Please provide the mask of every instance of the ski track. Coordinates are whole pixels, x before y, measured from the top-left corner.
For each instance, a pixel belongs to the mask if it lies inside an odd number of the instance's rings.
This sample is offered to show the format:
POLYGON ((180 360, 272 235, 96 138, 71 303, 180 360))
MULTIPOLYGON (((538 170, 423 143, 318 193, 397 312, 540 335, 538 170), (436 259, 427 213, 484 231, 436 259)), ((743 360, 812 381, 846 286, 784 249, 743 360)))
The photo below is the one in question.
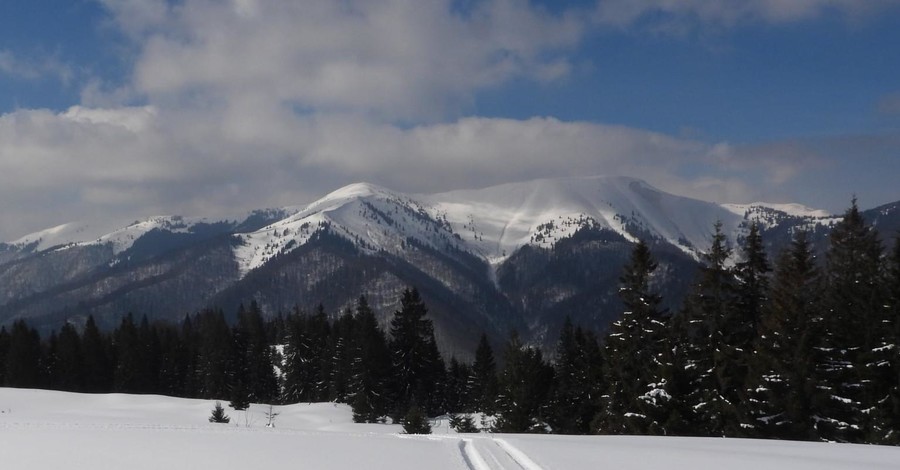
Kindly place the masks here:
POLYGON ((460 440, 459 447, 465 462, 469 470, 544 470, 538 465, 520 450, 503 439, 491 437, 491 438, 484 437, 482 438, 465 438, 460 440))

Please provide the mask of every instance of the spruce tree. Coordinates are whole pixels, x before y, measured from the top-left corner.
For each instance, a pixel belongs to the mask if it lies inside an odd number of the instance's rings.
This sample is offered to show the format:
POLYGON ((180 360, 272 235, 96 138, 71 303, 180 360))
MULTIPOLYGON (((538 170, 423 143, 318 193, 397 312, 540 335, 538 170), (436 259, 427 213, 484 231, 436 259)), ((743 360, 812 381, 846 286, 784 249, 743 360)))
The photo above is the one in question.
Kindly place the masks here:
POLYGON ((499 388, 497 408, 499 416, 495 424, 496 431, 517 433, 530 432, 543 432, 546 426, 546 406, 553 380, 553 368, 544 361, 541 351, 537 348, 525 346, 520 340, 517 333, 513 332, 505 348, 504 360, 505 364, 499 378, 499 388))
POLYGON ((863 442, 868 436, 879 433, 872 418, 876 417, 877 405, 887 394, 881 374, 888 369, 881 364, 889 363, 884 312, 885 299, 882 292, 881 273, 882 246, 874 229, 866 223, 859 211, 854 198, 851 206, 830 233, 830 245, 827 252, 824 317, 821 323, 824 329, 818 349, 817 372, 822 393, 815 407, 819 438, 844 442, 863 442))
POLYGON ((594 392, 600 389, 599 384, 593 381, 590 373, 592 365, 588 355, 587 337, 581 328, 574 328, 571 319, 567 317, 564 323, 557 346, 556 359, 554 366, 554 379, 547 416, 547 420, 553 432, 567 434, 587 434, 597 409, 594 392))
POLYGON ((800 231, 794 237, 790 249, 784 250, 777 260, 770 299, 762 311, 748 382, 746 386, 748 427, 756 437, 807 440, 814 438, 811 410, 812 397, 817 393, 814 377, 814 342, 818 334, 819 299, 821 294, 818 267, 805 231, 800 231))
POLYGON ((486 334, 482 332, 475 354, 475 358, 471 370, 471 374, 467 385, 470 404, 467 411, 474 411, 492 415, 494 411, 498 392, 497 371, 493 351, 486 334))
POLYGON ((355 422, 376 422, 386 415, 388 406, 387 399, 391 360, 383 330, 379 327, 377 319, 369 305, 365 296, 361 296, 357 302, 354 322, 350 388, 349 398, 353 409, 355 422))
POLYGON ((402 426, 406 434, 431 434, 431 426, 424 412, 420 407, 413 403, 409 407, 402 420, 402 426))
POLYGON ((746 388, 751 359, 754 355, 754 344, 756 340, 763 309, 769 298, 769 274, 771 270, 757 222, 753 222, 742 244, 742 260, 735 264, 734 273, 737 281, 732 307, 727 309, 720 328, 722 332, 722 369, 719 373, 726 399, 732 404, 740 423, 732 422, 726 431, 727 435, 736 436, 744 435, 751 426, 749 422, 746 388))
POLYGON ((85 374, 83 368, 84 361, 82 353, 81 338, 74 326, 68 323, 63 325, 57 338, 57 354, 58 358, 54 373, 55 377, 54 384, 56 389, 67 391, 83 391, 84 387, 83 379, 85 374))
POLYGON ((109 337, 101 333, 97 327, 93 316, 88 316, 82 336, 81 344, 83 363, 82 367, 83 375, 84 391, 93 393, 108 392, 112 390, 112 362, 110 357, 112 348, 109 337))
POLYGON ((36 388, 40 386, 40 374, 42 358, 41 343, 37 331, 27 325, 25 321, 20 319, 13 322, 9 336, 9 344, 6 356, 6 386, 18 388, 36 388))
POLYGON ((895 445, 900 444, 900 232, 894 237, 894 245, 888 263, 888 270, 886 278, 887 294, 889 299, 886 325, 891 331, 892 344, 890 346, 893 352, 891 356, 892 361, 890 373, 887 379, 888 398, 884 403, 880 413, 883 418, 882 427, 884 431, 878 442, 895 445))
POLYGON ((427 308, 416 289, 405 289, 401 299, 401 309, 395 312, 390 324, 391 341, 389 345, 391 354, 394 401, 393 412, 395 417, 403 416, 413 401, 420 403, 427 412, 435 412, 439 401, 437 382, 442 378, 444 366, 437 349, 431 320, 426 318, 427 308))
POLYGON ((226 424, 230 422, 230 417, 226 415, 224 409, 221 405, 221 403, 217 401, 209 419, 209 423, 217 423, 226 424))
POLYGON ((7 359, 10 343, 10 336, 5 327, 6 326, 0 326, 0 387, 6 387, 7 365, 7 359))
POLYGON ((682 363, 684 377, 674 379, 687 385, 686 395, 682 398, 687 406, 680 411, 691 410, 689 416, 682 416, 687 426, 696 434, 712 436, 732 435, 738 432, 740 421, 733 387, 740 381, 733 374, 726 342, 729 335, 726 319, 731 318, 735 295, 735 279, 732 271, 726 264, 731 252, 727 245, 721 222, 715 224, 711 249, 703 255, 699 278, 685 302, 685 306, 676 325, 679 333, 677 355, 675 360, 682 363))
POLYGON ((661 298, 651 287, 652 276, 658 266, 645 242, 640 241, 635 247, 620 279, 619 296, 625 308, 621 318, 613 323, 605 341, 604 356, 606 388, 603 395, 600 415, 595 420, 594 431, 607 434, 624 434, 647 433, 654 424, 656 417, 648 415, 648 406, 646 394, 652 390, 657 389, 663 381, 660 359, 663 335, 662 311, 659 306, 661 298))

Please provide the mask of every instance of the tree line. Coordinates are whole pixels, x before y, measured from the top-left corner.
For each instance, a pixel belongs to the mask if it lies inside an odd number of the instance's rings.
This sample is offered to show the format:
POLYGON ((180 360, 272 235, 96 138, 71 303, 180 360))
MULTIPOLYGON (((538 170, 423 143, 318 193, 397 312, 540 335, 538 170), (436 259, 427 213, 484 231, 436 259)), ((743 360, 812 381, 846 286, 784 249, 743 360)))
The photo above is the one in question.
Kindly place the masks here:
POLYGON ((426 306, 416 289, 407 289, 385 332, 363 295, 351 310, 331 319, 321 306, 310 314, 298 310, 266 320, 256 302, 239 309, 236 321, 230 326, 221 310, 207 310, 186 317, 181 324, 153 323, 127 315, 113 332, 100 332, 91 317, 80 332, 71 324, 43 339, 22 320, 0 330, 0 385, 86 392, 158 393, 175 396, 229 400, 236 410, 255 403, 338 402, 351 404, 357 422, 411 421, 413 416, 479 412, 495 416, 493 431, 753 437, 900 444, 900 236, 887 254, 875 230, 864 221, 854 203, 832 230, 822 262, 803 231, 794 232, 792 244, 770 263, 757 225, 752 225, 734 257, 719 224, 685 304, 676 312, 662 310, 656 261, 646 243, 637 243, 620 278, 619 294, 625 309, 603 338, 566 320, 550 361, 539 348, 526 344, 513 331, 497 362, 487 336, 481 336, 473 363, 444 359, 438 350, 426 306))

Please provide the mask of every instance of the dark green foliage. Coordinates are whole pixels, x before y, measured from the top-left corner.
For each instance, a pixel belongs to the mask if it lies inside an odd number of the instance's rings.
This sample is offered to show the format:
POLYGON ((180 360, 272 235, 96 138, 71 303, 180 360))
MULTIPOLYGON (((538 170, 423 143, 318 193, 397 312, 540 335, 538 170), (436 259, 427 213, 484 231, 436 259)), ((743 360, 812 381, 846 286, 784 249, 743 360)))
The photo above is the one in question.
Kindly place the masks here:
POLYGON ((504 358, 505 365, 499 377, 499 389, 497 410, 499 415, 496 425, 496 431, 517 433, 528 432, 544 432, 546 428, 545 408, 551 390, 553 378, 553 368, 543 360, 543 356, 539 349, 523 345, 517 334, 513 333, 506 346, 504 358))
POLYGON ((103 392, 112 389, 112 364, 111 353, 112 347, 110 339, 99 331, 94 320, 93 316, 89 316, 86 322, 81 341, 81 346, 83 362, 83 376, 84 392, 103 392))
POLYGON ((450 416, 450 426, 459 433, 479 433, 480 431, 471 414, 456 414, 450 416))
POLYGON ((217 401, 209 419, 209 423, 221 423, 226 424, 230 422, 230 417, 226 415, 224 409, 221 405, 221 403, 217 401))
POLYGON ((467 387, 467 395, 469 399, 468 411, 479 411, 491 415, 495 410, 495 406, 498 392, 497 373, 493 351, 486 335, 482 333, 475 353, 475 357, 467 387))
POLYGON ((35 388, 41 385, 40 367, 42 358, 40 338, 36 330, 28 327, 24 320, 17 320, 12 326, 9 336, 9 345, 6 354, 6 364, 5 385, 10 387, 23 388, 35 388))
POLYGON ((393 398, 393 416, 403 416, 413 401, 421 404, 426 411, 432 413, 441 413, 441 401, 438 393, 444 374, 444 364, 437 349, 431 320, 426 318, 427 309, 416 289, 408 289, 403 292, 401 300, 401 309, 395 312, 390 325, 391 340, 389 344, 392 362, 393 398))
POLYGON ((594 431, 606 434, 624 434, 647 433, 662 426, 655 411, 661 394, 652 392, 661 389, 664 383, 662 358, 665 334, 662 313, 660 309, 661 298, 651 287, 653 274, 658 266, 646 244, 642 241, 636 245, 620 279, 619 295, 625 308, 621 319, 614 322, 605 340, 604 359, 606 385, 602 399, 602 410, 594 422, 594 431))
POLYGON ((414 404, 412 404, 408 409, 402 420, 402 426, 405 434, 431 434, 431 426, 426 416, 421 408, 414 404))
POLYGON ((549 409, 547 413, 547 421, 553 431, 566 434, 588 434, 591 423, 597 412, 597 400, 592 398, 598 396, 602 386, 599 375, 592 370, 601 368, 601 360, 596 338, 586 334, 580 327, 575 328, 567 317, 564 324, 557 347, 553 388, 550 397, 549 409))
POLYGON ((873 421, 876 405, 888 395, 882 375, 890 370, 884 364, 890 364, 887 345, 893 343, 885 336, 885 301, 880 280, 882 247, 876 233, 863 219, 854 202, 831 232, 827 259, 822 327, 825 334, 820 335, 816 365, 819 390, 823 391, 814 405, 818 434, 821 439, 848 442, 859 442, 881 432, 873 421))
POLYGON ((748 427, 755 436, 808 440, 815 437, 810 403, 817 392, 814 380, 813 342, 820 333, 817 321, 820 294, 819 273, 806 232, 798 232, 790 249, 783 252, 777 260, 770 300, 762 310, 758 335, 755 342, 748 382, 746 386, 748 427))
POLYGON ((684 377, 687 395, 679 398, 688 405, 681 410, 690 414, 680 416, 689 428, 698 435, 719 436, 737 434, 740 424, 735 386, 741 382, 734 374, 728 351, 728 319, 734 318, 735 279, 726 262, 731 253, 721 229, 721 224, 717 222, 710 251, 704 255, 699 277, 675 325, 676 345, 676 359, 683 365, 684 377))
POLYGON ((391 361, 384 332, 379 326, 376 318, 365 297, 361 296, 357 302, 353 328, 351 376, 350 392, 355 422, 376 422, 386 415, 388 406, 386 393, 391 361))
POLYGON ((445 384, 443 388, 444 402, 444 409, 454 413, 468 409, 469 398, 468 397, 468 382, 471 375, 471 367, 466 364, 458 362, 455 357, 452 357, 447 371, 445 384))

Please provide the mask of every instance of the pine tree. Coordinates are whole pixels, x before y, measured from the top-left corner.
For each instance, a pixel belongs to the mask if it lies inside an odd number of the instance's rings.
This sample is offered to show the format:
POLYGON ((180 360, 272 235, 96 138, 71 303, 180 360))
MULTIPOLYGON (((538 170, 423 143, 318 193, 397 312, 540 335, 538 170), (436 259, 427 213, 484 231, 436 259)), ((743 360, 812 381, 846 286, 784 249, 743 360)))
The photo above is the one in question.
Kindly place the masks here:
POLYGON ((825 306, 821 342, 818 346, 817 370, 820 387, 824 392, 815 406, 818 433, 821 439, 848 442, 863 442, 867 436, 878 433, 871 418, 875 416, 878 402, 886 397, 887 391, 883 386, 882 374, 887 370, 882 364, 889 364, 883 306, 885 302, 880 281, 882 247, 876 232, 864 220, 854 200, 841 221, 830 232, 830 245, 827 252, 825 306))
POLYGON ((488 414, 494 414, 498 388, 496 365, 492 348, 486 334, 482 333, 476 350, 475 356, 467 386, 467 392, 470 402, 467 411, 477 411, 488 414))
POLYGON ((83 367, 84 361, 82 353, 81 339, 77 331, 73 325, 67 323, 63 325, 57 338, 57 362, 54 375, 54 388, 66 391, 82 391, 84 387, 83 380, 84 375, 83 367))
POLYGON ((226 424, 230 422, 230 417, 226 415, 224 409, 221 405, 221 403, 217 401, 209 419, 209 423, 219 423, 226 424))
POLYGON ((0 387, 3 387, 7 386, 6 382, 7 370, 7 359, 10 343, 10 336, 5 327, 6 326, 0 326, 0 387))
POLYGON ((405 289, 401 299, 401 309, 395 312, 390 324, 391 340, 389 345, 391 353, 394 401, 393 412, 395 417, 402 416, 414 400, 430 412, 441 411, 435 409, 440 403, 438 382, 443 374, 444 366, 437 349, 431 320, 426 318, 427 308, 416 289, 405 289))
POLYGON ((499 388, 497 409, 499 414, 495 427, 497 431, 517 433, 528 432, 543 432, 546 426, 545 407, 551 389, 553 378, 553 368, 546 363, 539 349, 523 345, 514 331, 506 345, 504 359, 505 365, 499 377, 499 388))
POLYGON ((468 380, 471 375, 471 369, 467 364, 458 362, 455 357, 451 357, 446 376, 446 380, 444 388, 444 409, 450 412, 458 412, 466 409, 466 405, 469 401, 467 391, 467 386, 468 380))
POLYGON ((449 420, 451 429, 452 428, 458 433, 479 433, 480 430, 474 421, 474 418, 469 414, 456 414, 451 416, 449 420))
POLYGON ((93 393, 108 392, 112 390, 113 372, 112 362, 110 357, 112 346, 108 336, 101 334, 95 323, 93 316, 88 316, 82 336, 81 346, 83 357, 84 391, 93 393))
POLYGON ((566 434, 587 434, 597 409, 595 395, 591 393, 600 388, 598 383, 593 381, 590 372, 593 365, 588 357, 589 346, 587 337, 581 328, 575 328, 568 316, 564 323, 557 346, 556 357, 554 368, 554 379, 547 418, 548 423, 554 432, 566 434))
POLYGON ((732 308, 729 308, 720 328, 722 332, 722 369, 718 374, 725 379, 720 382, 726 387, 723 391, 727 400, 733 405, 740 423, 732 422, 726 431, 727 435, 736 436, 746 435, 752 427, 748 413, 747 381, 762 313, 769 296, 769 274, 771 270, 757 222, 753 222, 742 246, 743 260, 735 264, 734 273, 737 281, 732 308))
POLYGON ((601 412, 595 421, 594 430, 606 434, 629 434, 650 432, 655 417, 647 414, 645 394, 658 387, 662 382, 660 358, 663 335, 662 311, 659 306, 661 298, 651 287, 651 279, 658 266, 645 242, 640 241, 635 247, 620 279, 619 295, 625 308, 622 317, 613 324, 606 339, 604 351, 605 379, 608 385, 603 396, 601 412))
POLYGON ((882 428, 884 432, 878 441, 887 444, 900 445, 900 232, 894 238, 894 246, 889 261, 886 282, 889 305, 887 316, 887 326, 892 332, 893 343, 889 346, 893 353, 891 357, 892 361, 890 373, 887 378, 888 398, 882 406, 880 415, 883 417, 882 428))
POLYGON ((36 388, 40 386, 41 380, 40 374, 42 358, 41 343, 37 331, 27 325, 25 321, 20 319, 13 322, 9 336, 9 344, 6 356, 6 386, 18 388, 36 388))
POLYGON ((731 435, 740 424, 732 388, 739 382, 731 373, 726 340, 729 334, 725 320, 730 317, 734 302, 735 279, 731 270, 725 265, 732 251, 728 248, 720 221, 715 227, 711 248, 704 256, 698 282, 685 302, 685 307, 677 324, 679 336, 677 340, 679 346, 675 360, 682 363, 685 377, 673 379, 687 385, 686 395, 682 398, 687 406, 680 411, 691 410, 690 414, 682 417, 687 427, 700 435, 716 436, 731 435))
POLYGON ((402 426, 406 434, 431 434, 431 426, 426 416, 421 408, 414 403, 409 407, 402 420, 402 426))
POLYGON ((805 231, 796 234, 789 250, 785 250, 777 260, 770 301, 762 310, 758 334, 754 347, 755 353, 746 389, 749 424, 755 436, 787 439, 808 440, 814 438, 811 404, 812 397, 817 393, 814 379, 813 342, 817 336, 820 289, 818 268, 805 231))
POLYGON ((204 398, 229 397, 229 366, 232 355, 232 340, 231 331, 224 318, 222 310, 205 310, 199 314, 196 322, 199 332, 199 348, 197 362, 197 370, 200 396, 204 398))
POLYGON ((388 406, 387 399, 387 392, 391 361, 384 332, 379 326, 374 313, 369 306, 365 296, 361 296, 357 302, 354 322, 350 390, 349 396, 356 422, 376 422, 386 415, 388 406))

